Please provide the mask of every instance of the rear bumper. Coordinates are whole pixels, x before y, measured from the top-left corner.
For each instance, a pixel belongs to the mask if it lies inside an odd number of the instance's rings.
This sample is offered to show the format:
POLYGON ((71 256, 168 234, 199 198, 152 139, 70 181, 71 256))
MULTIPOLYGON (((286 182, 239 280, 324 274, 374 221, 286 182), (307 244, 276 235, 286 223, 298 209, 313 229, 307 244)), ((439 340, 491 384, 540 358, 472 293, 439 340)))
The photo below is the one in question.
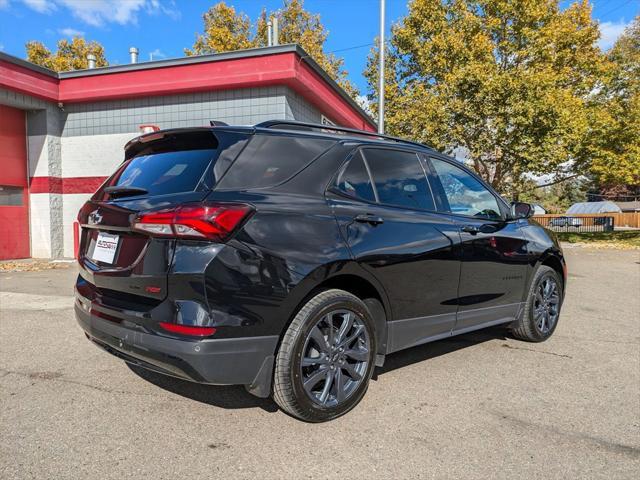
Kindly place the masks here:
POLYGON ((215 384, 245 384, 249 391, 259 396, 265 396, 269 394, 274 355, 278 340, 278 336, 266 336, 220 339, 176 339, 142 331, 140 327, 125 320, 119 323, 98 317, 85 310, 77 300, 75 306, 76 319, 90 340, 106 351, 127 361, 157 372, 200 383, 215 384))

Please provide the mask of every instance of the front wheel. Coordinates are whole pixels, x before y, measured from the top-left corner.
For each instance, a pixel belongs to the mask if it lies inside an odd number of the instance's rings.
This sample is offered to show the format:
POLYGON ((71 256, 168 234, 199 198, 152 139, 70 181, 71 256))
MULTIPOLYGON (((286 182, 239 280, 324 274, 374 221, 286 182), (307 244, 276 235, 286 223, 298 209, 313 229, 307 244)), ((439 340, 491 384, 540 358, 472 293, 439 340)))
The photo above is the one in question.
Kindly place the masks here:
POLYGON ((558 323, 563 297, 562 283, 559 275, 554 269, 543 265, 538 268, 532 281, 523 313, 520 318, 511 328, 513 335, 519 339, 534 342, 544 341, 552 335, 558 323))
POLYGON ((374 367, 376 346, 374 324, 368 309, 360 299, 345 291, 333 289, 318 293, 300 309, 284 335, 276 360, 274 376, 274 399, 282 409, 293 416, 306 421, 319 422, 330 420, 346 413, 356 406, 365 394, 374 367))

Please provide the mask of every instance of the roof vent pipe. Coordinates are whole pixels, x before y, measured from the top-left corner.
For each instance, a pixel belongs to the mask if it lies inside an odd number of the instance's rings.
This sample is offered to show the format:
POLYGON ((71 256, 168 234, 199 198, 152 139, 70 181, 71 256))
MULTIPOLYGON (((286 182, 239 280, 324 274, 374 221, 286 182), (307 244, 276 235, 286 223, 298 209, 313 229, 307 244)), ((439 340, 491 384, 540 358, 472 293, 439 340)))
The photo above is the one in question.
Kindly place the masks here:
POLYGON ((272 23, 270 19, 267 23, 267 46, 269 46, 269 47, 273 45, 272 36, 272 23))
POLYGON ((132 47, 129 49, 130 57, 130 63, 134 64, 137 63, 138 63, 138 55, 139 51, 136 47, 132 47))
POLYGON ((93 69, 96 68, 96 56, 93 54, 88 54, 86 58, 87 58, 88 63, 88 67, 89 69, 93 69))
POLYGON ((279 45, 279 32, 278 17, 273 17, 272 22, 272 44, 275 45, 279 45))

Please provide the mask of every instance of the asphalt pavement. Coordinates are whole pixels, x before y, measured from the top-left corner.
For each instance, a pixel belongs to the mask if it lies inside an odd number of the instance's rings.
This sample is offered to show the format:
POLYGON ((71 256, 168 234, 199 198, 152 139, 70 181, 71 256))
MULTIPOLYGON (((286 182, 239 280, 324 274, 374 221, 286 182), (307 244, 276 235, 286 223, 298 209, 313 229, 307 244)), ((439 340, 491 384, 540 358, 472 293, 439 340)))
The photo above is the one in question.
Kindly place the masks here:
POLYGON ((566 248, 570 275, 568 292, 558 328, 551 340, 537 345, 512 339, 504 329, 494 328, 410 349, 390 356, 377 372, 362 403, 346 416, 326 424, 305 424, 279 411, 272 400, 252 397, 240 386, 200 386, 136 369, 90 345, 77 325, 72 311, 75 267, 37 272, 0 273, 0 479, 47 479, 314 478, 390 478, 619 479, 640 477, 640 252, 566 248))

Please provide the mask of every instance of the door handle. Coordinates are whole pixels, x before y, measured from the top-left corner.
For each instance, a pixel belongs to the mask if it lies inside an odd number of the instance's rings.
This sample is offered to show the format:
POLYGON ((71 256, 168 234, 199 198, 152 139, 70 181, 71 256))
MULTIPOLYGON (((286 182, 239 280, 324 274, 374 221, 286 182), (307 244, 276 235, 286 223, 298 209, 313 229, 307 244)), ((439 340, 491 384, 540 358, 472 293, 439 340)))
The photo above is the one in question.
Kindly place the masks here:
POLYGON ((480 232, 480 228, 474 225, 465 225, 461 227, 461 231, 467 233, 471 233, 469 234, 475 235, 480 232))
POLYGON ((384 223, 384 221, 381 217, 370 214, 360 214, 355 217, 354 218, 355 221, 361 223, 367 223, 371 225, 378 225, 384 223))

